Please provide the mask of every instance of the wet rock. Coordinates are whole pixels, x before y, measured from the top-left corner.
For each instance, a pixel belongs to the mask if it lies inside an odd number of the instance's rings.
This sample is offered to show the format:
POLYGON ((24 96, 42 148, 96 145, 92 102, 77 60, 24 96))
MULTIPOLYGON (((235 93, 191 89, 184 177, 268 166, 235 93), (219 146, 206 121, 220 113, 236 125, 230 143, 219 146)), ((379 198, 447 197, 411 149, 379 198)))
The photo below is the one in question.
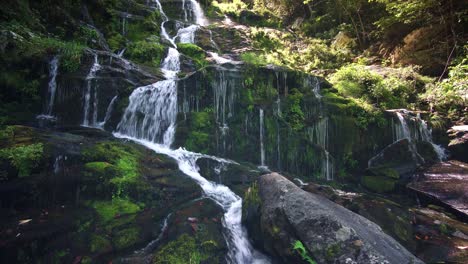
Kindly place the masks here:
POLYGON ((421 159, 414 151, 409 140, 405 138, 394 143, 388 146, 380 153, 369 161, 369 168, 376 167, 386 167, 391 168, 395 170, 401 175, 409 173, 414 172, 420 163, 422 162, 421 159))
POLYGON ((198 254, 202 263, 225 263, 225 256, 227 252, 227 248, 225 240, 223 236, 223 228, 220 220, 223 215, 223 211, 216 203, 209 199, 197 199, 188 203, 180 208, 172 214, 168 222, 168 227, 163 239, 163 243, 154 251, 154 263, 166 263, 165 261, 177 263, 189 263, 192 254, 198 254), (189 218, 196 219, 196 221, 191 221, 189 218))
POLYGON ((362 217, 320 196, 305 192, 279 174, 262 175, 258 182, 259 188, 259 196, 261 200, 260 212, 261 218, 261 231, 264 239, 263 246, 266 251, 280 258, 286 262, 294 262, 299 263, 300 259, 293 249, 292 245, 303 244, 310 256, 319 263, 348 263, 353 261, 359 263, 423 263, 392 238, 384 233, 377 225, 362 217))
POLYGON ((261 175, 260 171, 257 167, 250 164, 242 163, 244 164, 233 164, 223 163, 210 159, 202 158, 197 161, 197 165, 200 167, 200 171, 202 175, 206 178, 210 180, 227 186, 231 188, 235 192, 239 195, 243 195, 248 186, 257 179, 257 177, 261 175))
POLYGON ((113 98, 117 96, 114 109, 107 124, 106 128, 115 128, 128 102, 128 97, 135 87, 143 86, 153 83, 162 78, 162 74, 157 70, 145 68, 124 59, 110 52, 104 51, 87 50, 82 60, 82 65, 76 72, 70 73, 64 73, 59 65, 59 73, 57 77, 57 88, 56 101, 54 107, 54 113, 56 116, 56 124, 61 126, 68 125, 79 125, 83 123, 84 101, 83 99, 89 84, 91 91, 91 105, 94 105, 94 100, 97 99, 97 122, 103 121, 106 115, 107 109, 113 98), (98 56, 98 60, 100 67, 93 78, 87 79, 89 71, 94 63, 94 56, 98 56), (71 104, 76 107, 70 107, 71 104))
POLYGON ((468 164, 455 161, 438 163, 428 168, 417 175, 416 180, 408 185, 408 188, 416 192, 428 201, 435 202, 447 208, 463 219, 468 219, 468 164))

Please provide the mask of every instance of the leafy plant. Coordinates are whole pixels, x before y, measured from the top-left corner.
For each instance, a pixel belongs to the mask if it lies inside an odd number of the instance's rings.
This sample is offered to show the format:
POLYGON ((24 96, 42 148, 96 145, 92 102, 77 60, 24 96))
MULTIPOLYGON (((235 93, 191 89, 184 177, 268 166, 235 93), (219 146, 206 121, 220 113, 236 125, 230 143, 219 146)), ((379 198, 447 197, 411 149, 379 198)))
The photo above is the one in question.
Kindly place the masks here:
POLYGON ((19 177, 25 177, 30 175, 31 171, 36 168, 39 164, 41 160, 43 153, 43 143, 38 143, 29 145, 14 147, 0 150, 0 157, 10 160, 13 166, 18 169, 19 177))
POLYGON ((297 252, 302 258, 305 261, 310 264, 317 264, 312 258, 309 254, 308 251, 300 240, 296 240, 293 244, 293 250, 297 252))

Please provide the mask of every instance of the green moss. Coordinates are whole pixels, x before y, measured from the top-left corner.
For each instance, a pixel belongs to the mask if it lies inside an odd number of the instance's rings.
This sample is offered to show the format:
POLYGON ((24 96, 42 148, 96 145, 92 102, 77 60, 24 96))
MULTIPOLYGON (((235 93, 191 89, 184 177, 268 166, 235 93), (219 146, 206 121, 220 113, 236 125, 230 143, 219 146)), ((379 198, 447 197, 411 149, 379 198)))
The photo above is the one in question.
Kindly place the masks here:
POLYGON ((141 153, 132 146, 126 145, 119 142, 104 142, 83 150, 83 156, 86 161, 92 161, 85 164, 86 168, 100 176, 105 176, 99 184, 104 185, 109 184, 114 187, 114 196, 117 197, 128 195, 132 189, 136 191, 140 182, 139 181, 140 177, 138 163, 141 153))
POLYGON ((370 168, 369 171, 372 172, 373 175, 378 176, 382 176, 398 180, 400 177, 399 173, 394 169, 390 167, 372 167, 374 168, 370 168))
POLYGON ((124 249, 129 247, 133 245, 138 241, 140 232, 140 229, 136 227, 132 227, 130 228, 124 229, 119 231, 113 235, 113 243, 118 250, 124 249))
POLYGON ((341 249, 339 244, 332 244, 334 245, 330 245, 326 250, 326 259, 330 261, 333 261, 340 253, 341 249))
POLYGON ((140 41, 134 42, 129 45, 127 49, 126 55, 128 58, 140 63, 150 66, 158 67, 160 65, 161 61, 165 48, 165 47, 154 40, 147 41, 147 40, 140 41))
POLYGON ((155 255, 153 261, 154 264, 181 264, 192 263, 196 264, 201 262, 205 258, 200 251, 197 245, 195 238, 184 233, 175 240, 170 242, 161 248, 155 255))
POLYGON ((212 134, 214 123, 213 113, 206 109, 202 112, 195 112, 190 115, 189 126, 191 128, 186 137, 186 140, 184 146, 189 149, 203 153, 209 153, 210 150, 213 144, 212 139, 212 134))
POLYGON ((100 174, 104 174, 107 169, 113 166, 111 164, 107 162, 90 162, 85 164, 85 169, 89 170, 93 172, 96 172, 100 174))
POLYGON ((134 214, 139 212, 142 209, 138 205, 126 199, 116 198, 111 201, 95 201, 90 205, 95 209, 99 216, 101 222, 105 223, 113 219, 118 215, 134 214))
POLYGON ((379 193, 381 193, 390 192, 394 190, 396 185, 396 180, 385 177, 377 176, 363 176, 361 179, 361 183, 367 188, 372 191, 379 193))
POLYGON ((286 120, 289 124, 293 130, 298 131, 302 130, 304 127, 304 122, 305 118, 304 113, 301 106, 302 105, 303 95, 298 89, 292 89, 290 95, 288 99, 287 109, 285 109, 286 115, 286 120))
POLYGON ((183 54, 187 56, 192 59, 198 69, 203 67, 207 65, 208 63, 206 60, 206 55, 203 49, 198 46, 194 44, 188 43, 178 43, 177 46, 179 51, 183 54))
POLYGON ((111 246, 110 242, 105 237, 99 236, 95 234, 92 234, 90 244, 90 249, 92 253, 101 252, 109 249, 111 246))

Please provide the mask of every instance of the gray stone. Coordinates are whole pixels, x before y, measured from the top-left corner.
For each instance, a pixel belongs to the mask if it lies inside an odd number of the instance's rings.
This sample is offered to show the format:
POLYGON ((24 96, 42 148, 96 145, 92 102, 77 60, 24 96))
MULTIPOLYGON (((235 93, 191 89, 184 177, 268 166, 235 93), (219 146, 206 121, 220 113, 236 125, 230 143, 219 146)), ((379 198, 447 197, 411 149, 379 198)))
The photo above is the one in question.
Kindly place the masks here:
POLYGON ((395 263, 399 264, 412 263, 423 263, 392 238, 383 232, 379 226, 339 205, 334 203, 323 197, 304 191, 282 176, 276 173, 260 176, 258 185, 261 202, 260 209, 261 218, 260 223, 264 249, 269 253, 280 258, 286 263, 297 263, 301 259, 293 249, 292 244, 299 240, 303 243, 313 259, 318 263, 395 263))

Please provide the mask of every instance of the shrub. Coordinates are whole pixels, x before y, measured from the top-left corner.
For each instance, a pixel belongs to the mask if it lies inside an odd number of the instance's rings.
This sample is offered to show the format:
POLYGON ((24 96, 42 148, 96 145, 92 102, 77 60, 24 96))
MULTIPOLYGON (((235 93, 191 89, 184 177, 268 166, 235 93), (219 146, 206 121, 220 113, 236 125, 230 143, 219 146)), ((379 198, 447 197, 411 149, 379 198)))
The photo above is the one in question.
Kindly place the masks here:
POLYGON ((268 64, 268 63, 264 55, 259 53, 251 52, 244 52, 246 53, 242 53, 241 56, 242 61, 247 62, 245 63, 251 64, 255 66, 264 66, 268 64))
POLYGON ((412 103, 416 103, 416 95, 418 88, 423 87, 428 80, 417 74, 412 68, 393 69, 389 68, 382 69, 383 73, 378 73, 366 66, 357 64, 350 64, 339 69, 330 79, 330 80, 342 95, 349 97, 363 100, 368 103, 375 105, 383 109, 400 108, 406 108, 412 103))
POLYGON ((418 97, 423 101, 428 103, 432 109, 445 113, 448 113, 448 118, 455 118, 458 116, 463 116, 464 109, 468 104, 468 59, 464 59, 455 63, 450 69, 448 78, 438 83, 426 85, 426 92, 418 97))
POLYGON ((29 145, 14 147, 0 150, 0 157, 10 160, 13 166, 18 169, 19 177, 25 177, 30 175, 31 171, 36 168, 39 164, 43 155, 43 143, 33 144, 29 145))

